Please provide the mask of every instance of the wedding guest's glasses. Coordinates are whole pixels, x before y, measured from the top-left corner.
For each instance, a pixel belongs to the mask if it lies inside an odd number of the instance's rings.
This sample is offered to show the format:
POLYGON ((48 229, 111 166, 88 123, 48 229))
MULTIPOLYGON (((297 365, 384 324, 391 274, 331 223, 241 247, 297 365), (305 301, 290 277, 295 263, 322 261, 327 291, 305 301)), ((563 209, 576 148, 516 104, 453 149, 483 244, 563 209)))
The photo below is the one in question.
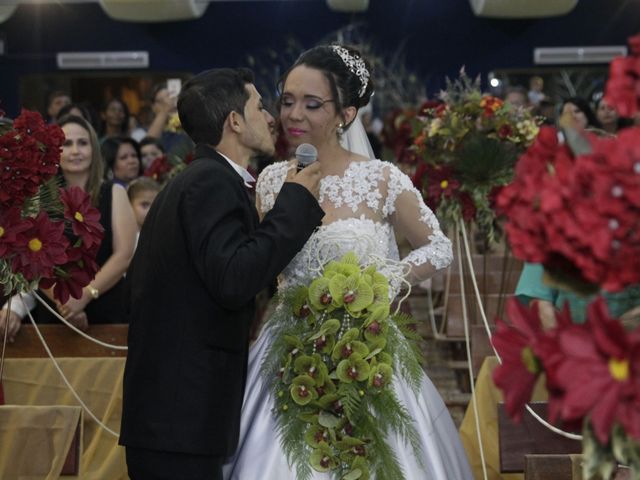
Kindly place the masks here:
MULTIPOLYGON (((314 110, 322 108, 326 103, 336 102, 332 99, 323 99, 318 97, 312 96, 304 96, 301 101, 305 109, 314 110)), ((288 96, 282 96, 279 101, 281 108, 291 108, 295 105, 296 101, 292 97, 288 96)))

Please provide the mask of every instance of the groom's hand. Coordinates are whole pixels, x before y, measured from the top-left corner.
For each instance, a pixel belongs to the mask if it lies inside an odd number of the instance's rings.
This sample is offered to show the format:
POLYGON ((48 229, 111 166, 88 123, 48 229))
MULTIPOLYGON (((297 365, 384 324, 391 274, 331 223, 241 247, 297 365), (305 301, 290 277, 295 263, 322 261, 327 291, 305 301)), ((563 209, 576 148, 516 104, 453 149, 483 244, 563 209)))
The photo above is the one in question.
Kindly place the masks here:
POLYGON ((301 170, 300 172, 297 172, 297 166, 298 162, 294 159, 289 162, 289 169, 287 174, 286 181, 300 184, 304 187, 317 199, 319 195, 319 183, 322 176, 321 166, 319 162, 315 162, 301 170))

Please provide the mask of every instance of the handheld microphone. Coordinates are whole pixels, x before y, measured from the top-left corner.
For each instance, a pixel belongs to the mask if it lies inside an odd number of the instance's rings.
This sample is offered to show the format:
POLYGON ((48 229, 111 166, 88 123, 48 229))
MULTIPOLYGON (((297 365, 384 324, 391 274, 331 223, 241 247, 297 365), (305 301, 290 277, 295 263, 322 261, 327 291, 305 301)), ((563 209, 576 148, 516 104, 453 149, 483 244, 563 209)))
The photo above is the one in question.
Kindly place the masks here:
POLYGON ((316 148, 312 145, 307 143, 302 143, 297 147, 295 152, 295 156, 298 161, 298 171, 311 164, 317 160, 318 153, 316 148))

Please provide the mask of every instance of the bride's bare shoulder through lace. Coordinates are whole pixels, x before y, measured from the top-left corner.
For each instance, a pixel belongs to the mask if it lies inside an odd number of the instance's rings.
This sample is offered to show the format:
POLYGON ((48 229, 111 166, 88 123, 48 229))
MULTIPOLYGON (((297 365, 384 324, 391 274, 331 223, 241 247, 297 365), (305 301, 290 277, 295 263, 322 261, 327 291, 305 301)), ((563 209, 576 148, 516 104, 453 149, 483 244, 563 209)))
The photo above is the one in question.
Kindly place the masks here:
MULTIPOLYGON (((451 243, 441 230, 434 214, 425 204, 420 193, 413 185, 410 179, 393 164, 378 160, 352 162, 342 175, 328 176, 321 180, 319 202, 331 221, 318 229, 303 248, 284 271, 281 286, 288 286, 305 283, 328 261, 339 258, 348 252, 354 252, 363 263, 376 262, 391 279, 398 278, 400 270, 405 272, 405 281, 415 283, 430 277, 434 272, 447 266, 452 260, 451 243), (413 249, 400 263, 394 230, 408 239, 413 249)), ((271 208, 286 176, 287 162, 282 162, 269 167, 261 174, 257 188, 263 214, 271 208)), ((392 281, 394 294, 398 292, 401 282, 392 281)))
POLYGON ((256 185, 256 193, 260 201, 260 205, 261 213, 266 213, 273 208, 278 193, 282 187, 286 178, 289 165, 285 160, 281 162, 277 162, 268 166, 263 170, 258 179, 256 185))
POLYGON ((422 277, 428 276, 428 272, 421 273, 419 266, 430 265, 437 270, 447 267, 453 259, 451 242, 444 234, 435 215, 425 203, 420 192, 416 189, 409 177, 393 165, 389 164, 387 168, 386 183, 387 194, 383 212, 386 218, 390 218, 391 222, 405 234, 415 248, 403 259, 414 266, 413 272, 416 280, 422 277))
POLYGON ((384 162, 377 160, 369 161, 360 161, 351 163, 342 176, 332 175, 324 178, 321 185, 319 200, 321 204, 327 199, 336 209, 344 206, 349 208, 355 214, 363 204, 372 210, 379 210, 382 197, 379 184, 383 179, 384 162))

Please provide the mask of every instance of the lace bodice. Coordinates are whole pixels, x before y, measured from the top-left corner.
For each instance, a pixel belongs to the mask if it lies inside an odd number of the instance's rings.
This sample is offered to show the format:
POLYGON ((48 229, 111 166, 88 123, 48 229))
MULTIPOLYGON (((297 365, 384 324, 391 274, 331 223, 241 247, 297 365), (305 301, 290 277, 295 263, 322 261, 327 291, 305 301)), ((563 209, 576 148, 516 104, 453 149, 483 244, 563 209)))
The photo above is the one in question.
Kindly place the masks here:
MULTIPOLYGON (((398 288, 403 280, 413 284, 430 277, 434 272, 447 266, 452 260, 451 242, 445 237, 433 212, 425 205, 419 192, 413 186, 410 179, 392 164, 378 160, 351 162, 342 176, 335 175, 327 176, 321 180, 319 202, 326 213, 323 223, 282 273, 281 286, 287 286, 306 283, 317 274, 322 265, 351 251, 355 252, 363 264, 377 263, 398 288), (394 231, 404 235, 414 249, 400 262, 394 231)), ((273 207, 277 194, 285 181, 288 165, 286 161, 268 166, 259 177, 256 188, 259 207, 263 215, 273 207)))

